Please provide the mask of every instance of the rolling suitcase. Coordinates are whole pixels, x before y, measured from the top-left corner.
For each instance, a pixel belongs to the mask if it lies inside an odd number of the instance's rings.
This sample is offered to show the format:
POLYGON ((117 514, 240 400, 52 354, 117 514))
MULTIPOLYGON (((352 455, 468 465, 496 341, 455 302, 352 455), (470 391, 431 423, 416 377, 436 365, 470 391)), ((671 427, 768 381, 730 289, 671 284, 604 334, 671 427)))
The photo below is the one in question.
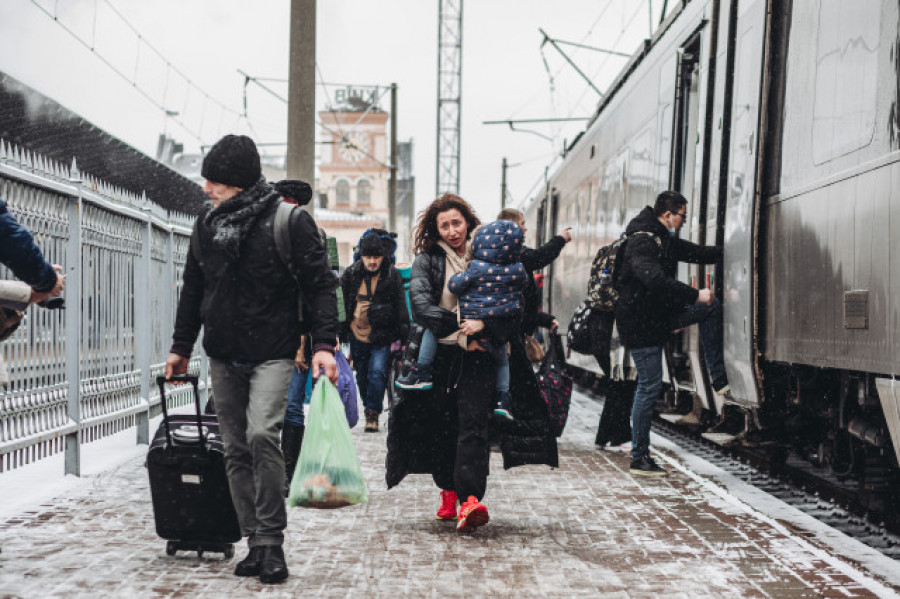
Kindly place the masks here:
POLYGON ((228 559, 234 555, 233 544, 242 538, 231 496, 224 463, 224 450, 216 415, 200 415, 198 377, 193 375, 176 375, 172 380, 192 383, 196 415, 168 415, 165 397, 165 376, 157 377, 163 413, 163 419, 150 445, 147 464, 157 534, 167 540, 166 553, 172 557, 178 550, 195 551, 202 557, 204 551, 223 552, 228 559))

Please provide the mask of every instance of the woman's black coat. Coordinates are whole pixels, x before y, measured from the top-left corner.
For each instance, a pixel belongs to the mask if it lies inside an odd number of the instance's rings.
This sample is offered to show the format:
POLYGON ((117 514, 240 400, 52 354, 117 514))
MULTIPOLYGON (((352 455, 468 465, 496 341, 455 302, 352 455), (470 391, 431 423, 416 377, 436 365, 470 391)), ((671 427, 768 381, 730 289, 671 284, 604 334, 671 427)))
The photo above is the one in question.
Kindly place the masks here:
MULTIPOLYGON (((435 463, 445 454, 439 450, 439 440, 447 436, 447 415, 434 412, 446 402, 434 401, 436 392, 455 395, 456 391, 450 383, 466 375, 466 352, 459 350, 460 359, 449 361, 450 371, 446 377, 434 377, 448 380, 447 388, 427 391, 404 391, 391 393, 386 481, 389 488, 398 484, 409 473, 433 473, 442 466, 435 463)), ((498 438, 505 469, 527 464, 543 464, 558 467, 557 443, 549 423, 547 407, 540 394, 535 376, 520 337, 510 338, 510 391, 515 421, 498 427, 492 436, 498 438)), ((445 276, 445 257, 442 249, 436 246, 432 250, 418 255, 413 264, 410 297, 414 319, 417 325, 410 337, 407 357, 414 360, 423 325, 442 337, 458 328, 455 314, 437 307, 445 276)), ((485 380, 484 393, 494 393, 494 380, 485 380)))

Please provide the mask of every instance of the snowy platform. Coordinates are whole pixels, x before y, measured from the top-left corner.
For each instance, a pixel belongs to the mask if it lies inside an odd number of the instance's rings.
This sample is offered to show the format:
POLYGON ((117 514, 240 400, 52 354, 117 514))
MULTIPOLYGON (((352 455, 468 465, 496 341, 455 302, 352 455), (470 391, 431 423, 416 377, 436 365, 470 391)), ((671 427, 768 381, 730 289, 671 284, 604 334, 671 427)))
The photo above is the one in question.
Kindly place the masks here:
POLYGON ((286 552, 291 575, 285 584, 273 587, 231 575, 235 564, 246 552, 242 546, 230 561, 216 554, 166 556, 164 542, 155 535, 143 450, 130 445, 118 452, 120 460, 83 478, 49 482, 23 472, 0 473, 0 595, 7 597, 247 597, 263 591, 270 596, 349 597, 573 597, 853 597, 894 596, 900 584, 898 563, 802 514, 663 439, 652 437, 657 459, 671 474, 662 479, 641 479, 628 475, 629 455, 600 451, 592 443, 601 406, 576 392, 566 432, 560 440, 560 468, 526 467, 503 471, 498 453, 493 455, 486 499, 492 521, 473 535, 457 535, 452 523, 434 520, 439 495, 429 476, 413 475, 389 492, 384 485, 385 433, 364 434, 359 425, 353 432, 371 494, 367 504, 335 510, 289 509, 286 552))

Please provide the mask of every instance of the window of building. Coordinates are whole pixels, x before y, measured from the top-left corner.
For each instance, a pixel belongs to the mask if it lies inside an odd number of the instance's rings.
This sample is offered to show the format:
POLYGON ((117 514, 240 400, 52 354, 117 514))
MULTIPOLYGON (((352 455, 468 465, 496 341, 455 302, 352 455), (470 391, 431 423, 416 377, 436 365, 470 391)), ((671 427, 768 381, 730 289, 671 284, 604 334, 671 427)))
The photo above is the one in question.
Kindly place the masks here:
POLYGON ((335 186, 336 192, 336 205, 341 206, 349 205, 350 201, 350 186, 348 180, 342 179, 337 181, 335 186))
POLYGON ((357 205, 369 205, 371 201, 371 185, 369 181, 365 179, 358 181, 357 188, 357 205))

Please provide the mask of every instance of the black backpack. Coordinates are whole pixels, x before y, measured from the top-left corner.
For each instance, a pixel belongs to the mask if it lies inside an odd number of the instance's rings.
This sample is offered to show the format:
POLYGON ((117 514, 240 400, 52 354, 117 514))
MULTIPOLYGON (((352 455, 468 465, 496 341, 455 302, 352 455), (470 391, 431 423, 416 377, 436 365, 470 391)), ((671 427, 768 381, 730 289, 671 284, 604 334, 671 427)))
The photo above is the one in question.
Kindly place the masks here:
MULTIPOLYGON (((618 298, 618 292, 614 285, 618 278, 617 264, 619 255, 623 253, 623 248, 629 236, 623 234, 619 239, 599 249, 592 263, 587 292, 587 296, 585 302, 590 309, 605 312, 613 312, 618 298)), ((652 236, 661 250, 663 244, 656 234, 646 231, 638 231, 632 235, 642 234, 652 236)))

